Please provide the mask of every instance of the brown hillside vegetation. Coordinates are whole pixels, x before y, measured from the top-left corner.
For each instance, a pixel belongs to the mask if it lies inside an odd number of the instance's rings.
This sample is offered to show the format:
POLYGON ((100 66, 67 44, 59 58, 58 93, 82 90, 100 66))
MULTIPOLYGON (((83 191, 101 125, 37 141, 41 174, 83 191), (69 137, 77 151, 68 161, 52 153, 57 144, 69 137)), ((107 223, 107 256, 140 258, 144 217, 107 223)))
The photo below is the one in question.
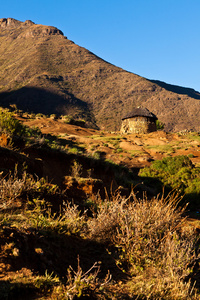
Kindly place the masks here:
MULTIPOLYGON (((112 133, 66 124, 66 119, 57 119, 18 113, 12 113, 7 110, 0 110, 0 117, 0 231, 0 299, 69 299, 93 299, 100 300, 135 299, 198 300, 200 295, 199 238, 200 222, 198 216, 199 210, 200 138, 199 133, 191 132, 167 133, 162 131, 146 134, 128 134, 112 133), (182 162, 181 169, 183 173, 181 179, 186 184, 191 182, 191 174, 195 175, 192 190, 187 190, 185 197, 192 196, 193 212, 191 205, 186 207, 182 197, 172 190, 168 193, 157 195, 156 188, 161 186, 161 178, 145 178, 144 167, 151 166, 161 158, 173 159, 177 157, 182 162)), ((180 164, 173 167, 179 168, 180 164)))
POLYGON ((16 104, 19 109, 30 112, 47 114, 70 115, 78 119, 85 119, 90 127, 111 130, 119 130, 121 123, 121 117, 128 113, 133 108, 139 106, 146 107, 156 115, 158 119, 166 124, 165 128, 167 131, 194 130, 198 131, 200 127, 199 110, 199 104, 200 94, 194 90, 170 85, 157 81, 151 81, 117 67, 103 60, 87 50, 75 44, 64 36, 60 30, 51 26, 37 25, 30 21, 22 22, 12 19, 0 19, 0 104, 7 107, 11 104, 16 104))
POLYGON ((85 148, 87 152, 91 154, 95 152, 102 153, 105 159, 110 159, 117 164, 121 164, 130 168, 136 167, 137 168, 141 168, 150 164, 152 160, 161 159, 166 156, 187 155, 192 155, 191 159, 195 165, 200 165, 200 139, 192 140, 192 133, 168 133, 161 131, 154 132, 146 134, 130 134, 122 135, 118 132, 114 133, 110 133, 105 131, 100 132, 96 130, 81 127, 74 125, 66 124, 61 120, 53 120, 49 118, 29 119, 25 118, 21 118, 21 121, 26 125, 32 127, 38 127, 44 135, 49 133, 58 136, 67 141, 72 141, 76 144, 85 148))

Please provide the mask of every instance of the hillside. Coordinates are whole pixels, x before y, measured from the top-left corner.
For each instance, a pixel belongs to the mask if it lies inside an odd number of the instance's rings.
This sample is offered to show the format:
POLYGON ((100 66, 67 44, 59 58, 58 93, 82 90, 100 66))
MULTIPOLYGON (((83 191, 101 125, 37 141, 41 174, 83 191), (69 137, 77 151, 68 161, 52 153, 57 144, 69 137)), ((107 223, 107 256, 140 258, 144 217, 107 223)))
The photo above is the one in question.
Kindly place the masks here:
POLYGON ((131 134, 123 135, 66 124, 65 120, 42 117, 24 114, 12 113, 7 110, 0 110, 0 122, 1 134, 0 141, 0 299, 75 299, 113 300, 122 299, 167 299, 171 300, 184 299, 198 300, 200 293, 199 239, 200 225, 199 215, 200 175, 200 133, 168 133, 161 131, 144 134, 131 134))
POLYGON ((65 37, 59 29, 51 26, 37 25, 30 21, 22 22, 12 19, 0 19, 0 105, 7 107, 11 104, 16 104, 19 109, 30 112, 47 114, 70 115, 79 119, 85 119, 89 125, 95 128, 110 130, 119 130, 121 123, 121 117, 137 106, 144 106, 157 115, 158 119, 166 124, 165 129, 169 131, 192 130, 198 131, 200 127, 199 108, 200 94, 194 90, 175 86, 160 82, 146 79, 115 66, 103 60, 87 50, 77 45, 65 37))

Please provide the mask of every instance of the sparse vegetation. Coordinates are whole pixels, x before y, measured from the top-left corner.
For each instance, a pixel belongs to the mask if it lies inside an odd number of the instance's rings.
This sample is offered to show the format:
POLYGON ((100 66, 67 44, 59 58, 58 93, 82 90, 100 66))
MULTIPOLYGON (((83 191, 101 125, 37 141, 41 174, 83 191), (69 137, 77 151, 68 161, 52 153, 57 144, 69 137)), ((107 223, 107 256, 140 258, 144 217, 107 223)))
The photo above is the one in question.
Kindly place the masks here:
POLYGON ((146 178, 155 178, 159 179, 162 184, 158 184, 158 191, 164 186, 169 189, 174 189, 174 188, 178 189, 181 193, 185 194, 185 198, 194 202, 193 205, 198 203, 198 195, 200 195, 200 168, 194 166, 188 156, 176 156, 174 157, 166 157, 161 160, 154 161, 150 167, 145 168, 141 169, 139 175, 146 178))
POLYGON ((13 113, 6 110, 1 109, 0 112, 0 129, 1 133, 5 133, 6 134, 10 137, 12 137, 15 135, 20 137, 24 135, 26 131, 24 126, 20 123, 20 121, 14 118, 14 114, 13 113))
POLYGON ((164 154, 165 153, 169 153, 169 154, 174 152, 174 150, 173 145, 150 145, 152 146, 147 146, 147 149, 153 149, 160 153, 164 154))
POLYGON ((73 164, 71 167, 71 175, 76 178, 79 177, 80 177, 82 171, 82 167, 80 163, 79 163, 75 160, 74 159, 73 164))
POLYGON ((156 126, 157 130, 164 130, 165 124, 162 122, 158 120, 156 120, 156 126))
POLYGON ((93 265, 87 272, 83 272, 82 267, 81 269, 79 258, 78 259, 78 264, 77 271, 76 271, 70 266, 68 269, 67 281, 66 285, 60 285, 58 288, 54 289, 54 291, 52 295, 54 297, 56 294, 56 299, 69 299, 74 299, 83 297, 98 298, 98 296, 103 296, 104 292, 104 289, 108 284, 111 278, 112 277, 108 274, 104 280, 99 280, 98 275, 100 271, 100 266, 96 261, 93 265))
MULTIPOLYGON (((192 279, 195 264, 198 259, 198 253, 195 249, 197 241, 193 228, 185 229, 182 225, 185 220, 182 216, 184 209, 176 207, 180 199, 175 194, 171 194, 166 197, 156 197, 151 200, 144 196, 143 199, 138 199, 133 192, 126 198, 114 193, 111 198, 102 199, 98 196, 92 200, 96 208, 89 216, 86 210, 82 212, 77 205, 72 203, 64 204, 55 215, 46 203, 49 197, 60 191, 51 188, 44 198, 34 198, 32 203, 21 206, 19 204, 24 202, 24 192, 29 194, 40 191, 38 196, 42 195, 42 190, 46 189, 46 182, 36 181, 24 175, 22 181, 15 177, 8 177, 7 191, 15 189, 16 193, 9 193, 8 201, 18 199, 18 204, 11 213, 7 212, 8 205, 1 205, 1 223, 2 249, 4 249, 4 264, 8 258, 12 261, 16 257, 20 257, 28 251, 32 251, 30 245, 22 248, 21 244, 24 234, 24 230, 33 232, 30 236, 42 238, 45 243, 40 243, 40 247, 35 248, 35 253, 32 257, 33 261, 39 255, 41 260, 46 267, 45 274, 36 275, 34 269, 26 271, 26 275, 15 277, 10 276, 9 282, 1 291, 2 297, 14 297, 25 291, 36 295, 48 295, 52 299, 72 299, 85 296, 97 299, 106 299, 110 297, 116 299, 127 297, 127 299, 198 299, 197 290, 192 279), (78 258, 78 267, 67 266, 64 279, 58 271, 54 274, 51 265, 46 262, 46 258, 55 246, 50 251, 48 248, 56 238, 56 244, 62 247, 56 251, 64 251, 69 236, 88 240, 92 243, 98 243, 99 247, 106 247, 110 258, 126 277, 122 284, 120 277, 113 282, 112 278, 115 274, 109 273, 109 264, 104 272, 104 276, 100 275, 100 264, 96 262, 84 271, 81 265, 84 259, 82 255, 83 249, 79 249, 80 261, 78 258), (16 181, 20 187, 16 189, 16 181), (14 238, 18 231, 18 239, 14 238), (11 236, 10 232, 15 232, 11 236), (115 293, 111 292, 115 289, 115 293)), ((67 252, 64 256, 60 256, 60 264, 63 265, 67 252)), ((106 257, 102 256, 102 265, 106 257)))
POLYGON ((14 113, 1 109, 0 112, 0 135, 3 137, 8 139, 9 141, 10 142, 6 144, 10 147, 12 147, 14 143, 20 140, 25 140, 28 144, 31 140, 31 138, 36 138, 41 137, 41 131, 37 128, 31 128, 22 124, 15 116, 14 113))
MULTIPOLYGON (((164 108, 157 104, 160 98, 168 104, 164 115, 165 129, 171 128, 171 121, 179 112, 187 99, 188 116, 194 115, 194 106, 189 104, 198 96, 188 89, 179 89, 179 106, 174 106, 176 88, 165 84, 153 82, 123 71, 114 66, 103 61, 85 49, 79 47, 59 34, 46 36, 39 35, 43 25, 32 25, 38 33, 36 37, 15 38, 29 27, 21 24, 15 32, 15 26, 2 27, 0 55, 3 63, 0 71, 1 89, 0 99, 4 105, 8 104, 12 112, 5 109, 0 109, 0 258, 1 264, 0 299, 93 299, 188 300, 200 299, 199 258, 199 220, 200 170, 199 165, 200 134, 185 130, 177 134, 168 133, 160 130, 145 136, 127 134, 126 137, 112 131, 120 128, 122 115, 128 112, 131 95, 133 107, 145 101, 146 95, 150 96, 159 113, 164 108), (183 207, 184 199, 196 205, 193 213, 196 217, 195 226, 191 219, 186 218, 188 211, 183 207), (88 126, 95 128, 107 128, 110 132, 89 130, 88 126), (33 127, 24 126, 22 121, 33 127), (9 51, 5 51, 7 47, 9 39, 9 51), (171 115, 171 105, 175 111, 171 115), (67 116, 61 116, 67 112, 67 116)), ((182 120, 176 119, 173 130, 183 126, 182 120)), ((199 128, 199 118, 193 118, 194 128, 199 128)), ((158 121, 157 128, 163 129, 164 124, 158 121)), ((185 119, 185 126, 192 124, 190 119, 185 119)))
POLYGON ((145 197, 139 201, 132 193, 133 200, 131 202, 118 196, 107 202, 100 203, 96 217, 90 221, 91 235, 100 242, 107 243, 111 242, 119 249, 119 256, 116 261, 119 267, 130 274, 131 279, 127 284, 131 291, 132 296, 134 295, 140 299, 177 299, 190 297, 191 288, 189 283, 181 281, 192 273, 191 267, 193 259, 194 247, 191 243, 194 238, 193 232, 178 232, 181 227, 181 215, 182 211, 177 209, 177 204, 178 198, 174 194, 170 195, 166 198, 155 198, 151 201, 145 197))
MULTIPOLYGON (((128 143, 132 148, 123 149, 120 136, 103 134, 94 136, 89 145, 90 137, 80 143, 75 136, 42 134, 37 127, 30 129, 20 123, 24 127, 23 135, 19 135, 27 147, 33 147, 38 158, 41 149, 44 163, 48 152, 58 158, 62 153, 62 164, 67 163, 65 182, 58 186, 27 172, 27 166, 16 168, 14 172, 7 173, 2 169, 0 181, 0 219, 1 253, 4 265, 16 265, 17 275, 9 272, 5 267, 3 271, 6 279, 2 286, 0 297, 13 299, 25 294, 39 298, 44 297, 51 299, 73 299, 87 297, 97 299, 192 299, 197 300, 199 296, 199 282, 196 277, 199 255, 198 247, 199 239, 194 227, 184 225, 187 220, 182 216, 186 213, 180 204, 182 198, 172 192, 167 196, 142 196, 138 183, 144 182, 142 190, 149 187, 149 182, 161 189, 165 185, 165 192, 177 188, 182 194, 199 196, 199 168, 191 162, 195 157, 191 152, 184 156, 166 157, 162 160, 153 161, 150 167, 141 169, 137 178, 129 167, 119 165, 119 159, 134 154, 133 161, 138 159, 157 147, 168 153, 176 150, 177 145, 190 148, 186 139, 161 145, 146 146, 142 140, 138 140, 142 150, 134 150, 134 143, 128 143), (132 185, 138 187, 138 196, 132 191, 130 196, 126 196, 132 185), (21 257, 28 257, 27 268, 22 268, 21 257), (104 180, 94 179, 102 172, 104 180), (105 190, 102 185, 109 185, 110 190, 105 190), (112 155, 107 157, 107 151, 112 155), (87 250, 91 256, 87 257, 87 250)), ((126 140, 131 139, 127 135, 126 140)))

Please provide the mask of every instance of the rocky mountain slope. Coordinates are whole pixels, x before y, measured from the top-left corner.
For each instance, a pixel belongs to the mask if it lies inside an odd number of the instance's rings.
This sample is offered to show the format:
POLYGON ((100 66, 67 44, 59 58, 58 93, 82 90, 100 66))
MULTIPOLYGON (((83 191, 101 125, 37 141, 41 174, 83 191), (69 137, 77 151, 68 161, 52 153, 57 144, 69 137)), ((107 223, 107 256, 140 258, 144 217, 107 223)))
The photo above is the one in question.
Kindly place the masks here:
POLYGON ((9 18, 0 20, 0 105, 7 107, 11 104, 16 104, 19 109, 35 113, 71 115, 77 118, 84 118, 91 126, 109 130, 119 130, 121 123, 121 117, 137 106, 146 107, 156 115, 160 121, 164 122, 166 131, 194 130, 198 131, 200 127, 200 113, 199 104, 200 94, 191 89, 179 87, 156 81, 152 81, 126 71, 103 60, 87 50, 75 44, 64 36, 60 30, 54 27, 41 25, 37 25, 30 21, 22 22, 9 18))

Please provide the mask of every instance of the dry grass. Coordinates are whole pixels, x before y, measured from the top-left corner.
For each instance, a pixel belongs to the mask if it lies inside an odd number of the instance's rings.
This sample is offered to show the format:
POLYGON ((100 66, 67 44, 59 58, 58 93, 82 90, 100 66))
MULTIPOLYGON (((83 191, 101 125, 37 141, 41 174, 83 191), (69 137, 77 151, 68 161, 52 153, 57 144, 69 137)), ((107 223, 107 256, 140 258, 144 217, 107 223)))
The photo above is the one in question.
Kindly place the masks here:
POLYGON ((136 299, 197 299, 190 281, 184 281, 191 274, 193 264, 197 258, 195 254, 195 237, 194 232, 184 232, 182 229, 182 216, 183 210, 177 207, 179 199, 176 195, 172 194, 166 198, 162 197, 157 197, 150 200, 145 197, 142 199, 137 199, 133 193, 128 199, 122 198, 119 195, 110 201, 100 203, 97 213, 89 223, 90 233, 91 237, 96 239, 100 242, 110 242, 117 247, 119 255, 117 262, 118 266, 132 278, 127 284, 130 290, 131 297, 139 297, 136 299))
POLYGON ((59 287, 55 288, 52 294, 52 299, 56 299, 60 300, 63 299, 67 299, 71 300, 84 297, 91 299, 97 299, 104 295, 104 287, 108 285, 111 280, 112 276, 108 273, 104 280, 99 280, 98 276, 100 271, 100 264, 97 262, 94 263, 90 269, 85 272, 81 269, 80 263, 79 256, 78 261, 77 272, 70 266, 68 269, 67 281, 66 285, 60 285, 59 287))
POLYGON ((16 204, 15 200, 23 194, 21 193, 25 193, 29 191, 35 187, 36 189, 36 185, 35 182, 31 176, 27 175, 25 171, 20 179, 18 176, 18 172, 16 167, 14 174, 11 174, 11 173, 4 177, 2 177, 3 171, 0 175, 1 175, 0 182, 0 210, 3 210, 13 208, 16 204))
MULTIPOLYGON (((118 282, 112 282, 110 275, 99 280, 100 268, 98 263, 94 263, 88 271, 81 269, 79 259, 77 271, 71 267, 66 266, 66 279, 48 274, 35 277, 33 274, 22 279, 10 280, 15 285, 24 289, 32 287, 44 295, 48 291, 51 299, 75 299, 79 297, 88 297, 96 299, 135 299, 198 299, 199 295, 192 278, 193 274, 193 267, 198 258, 198 254, 195 248, 197 238, 193 229, 185 229, 182 225, 185 220, 182 216, 184 209, 178 206, 180 199, 176 194, 170 194, 166 197, 156 197, 150 200, 145 196, 139 200, 133 191, 128 198, 123 197, 117 193, 103 200, 99 197, 93 200, 93 212, 80 211, 78 206, 68 202, 60 208, 60 212, 54 215, 40 198, 34 199, 32 206, 27 205, 22 210, 13 211, 8 223, 1 223, 1 231, 4 232, 5 228, 17 228, 18 232, 23 232, 30 229, 43 239, 48 236, 59 238, 61 251, 67 255, 63 241, 70 236, 102 245, 106 247, 110 256, 115 262, 119 269, 126 277, 122 282, 120 277, 118 282), (110 294, 114 286, 116 291, 113 295, 110 294)), ((27 193, 34 190, 43 191, 45 183, 33 180, 24 173, 21 179, 17 178, 17 174, 1 179, 1 197, 2 205, 1 210, 10 207, 13 200, 22 195, 22 191, 27 193), (7 199, 4 204, 3 199, 7 199)), ((20 257, 20 245, 14 244, 9 236, 9 245, 13 244, 10 251, 5 245, 3 249, 13 256, 20 257), (17 254, 13 253, 14 248, 17 254)), ((48 255, 48 252, 41 250, 37 254, 48 255)), ((5 290, 8 296, 11 290, 5 290)), ((49 192, 54 193, 53 189, 49 192)))

